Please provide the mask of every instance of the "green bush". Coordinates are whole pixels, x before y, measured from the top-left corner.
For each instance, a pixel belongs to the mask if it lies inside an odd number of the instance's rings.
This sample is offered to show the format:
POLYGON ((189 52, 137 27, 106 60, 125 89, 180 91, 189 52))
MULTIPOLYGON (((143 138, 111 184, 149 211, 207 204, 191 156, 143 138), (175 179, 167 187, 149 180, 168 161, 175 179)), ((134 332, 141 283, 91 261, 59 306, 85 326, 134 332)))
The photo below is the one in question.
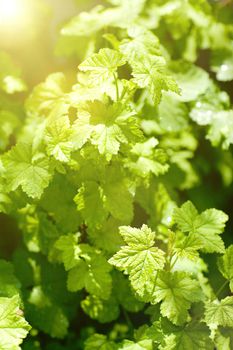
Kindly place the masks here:
POLYGON ((231 212, 233 193, 233 112, 231 106, 233 71, 233 13, 231 1, 183 0, 110 0, 71 19, 61 30, 55 53, 68 57, 69 71, 51 73, 45 81, 36 86, 22 103, 11 95, 25 91, 26 85, 7 53, 0 53, 0 173, 0 205, 1 219, 4 223, 0 242, 0 350, 7 350, 96 350, 186 350, 233 349, 233 241, 230 235, 232 218, 223 233, 231 212), (70 75, 71 61, 80 66, 70 75), (4 232, 4 226, 11 231, 12 242, 4 232))

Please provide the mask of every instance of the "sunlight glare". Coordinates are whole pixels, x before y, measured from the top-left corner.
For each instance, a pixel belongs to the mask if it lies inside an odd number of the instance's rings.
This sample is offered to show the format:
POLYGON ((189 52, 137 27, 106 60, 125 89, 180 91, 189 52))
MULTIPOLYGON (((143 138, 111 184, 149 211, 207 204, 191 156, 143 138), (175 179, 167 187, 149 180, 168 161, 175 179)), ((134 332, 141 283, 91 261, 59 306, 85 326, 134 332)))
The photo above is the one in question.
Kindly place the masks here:
POLYGON ((0 25, 4 24, 5 25, 11 25, 21 20, 24 14, 24 7, 22 1, 23 0, 0 0, 0 25))

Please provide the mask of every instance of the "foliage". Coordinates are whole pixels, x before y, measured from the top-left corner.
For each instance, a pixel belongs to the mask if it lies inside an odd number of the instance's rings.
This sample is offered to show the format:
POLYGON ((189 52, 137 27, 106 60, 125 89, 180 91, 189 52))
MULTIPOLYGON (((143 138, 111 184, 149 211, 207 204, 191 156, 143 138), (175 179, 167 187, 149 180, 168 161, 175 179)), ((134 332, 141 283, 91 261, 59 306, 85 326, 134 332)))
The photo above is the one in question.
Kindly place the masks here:
POLYGON ((12 255, 0 261, 0 350, 28 349, 33 350, 95 350, 184 350, 233 349, 233 296, 233 242, 223 230, 230 219, 228 207, 232 195, 233 167, 232 149, 233 139, 233 112, 229 94, 223 89, 233 78, 233 15, 231 3, 202 0, 134 0, 109 0, 107 4, 99 4, 88 12, 83 12, 66 23, 61 31, 57 50, 62 54, 74 57, 79 64, 71 79, 67 72, 52 73, 31 92, 22 103, 15 103, 14 96, 25 92, 26 86, 11 59, 5 52, 0 53, 0 212, 17 224, 21 234, 12 255), (83 50, 76 51, 78 43, 83 50), (211 58, 207 63, 206 51, 211 58))

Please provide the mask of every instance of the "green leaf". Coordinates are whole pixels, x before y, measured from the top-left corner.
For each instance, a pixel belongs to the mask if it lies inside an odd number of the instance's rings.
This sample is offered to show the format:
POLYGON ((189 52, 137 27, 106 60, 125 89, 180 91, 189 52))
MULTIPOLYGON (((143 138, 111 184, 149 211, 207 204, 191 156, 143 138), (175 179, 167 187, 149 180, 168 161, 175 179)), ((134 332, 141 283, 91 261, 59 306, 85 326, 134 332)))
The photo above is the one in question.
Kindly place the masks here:
POLYGON ((217 145, 222 141, 223 141, 222 145, 223 149, 228 149, 231 144, 233 144, 233 134, 232 130, 233 126, 233 110, 229 110, 223 111, 225 110, 217 112, 216 112, 212 115, 213 117, 208 124, 210 124, 209 132, 208 133, 207 138, 211 141, 213 145, 217 145))
POLYGON ((233 78, 233 48, 229 46, 229 49, 223 49, 214 51, 211 60, 211 67, 212 71, 216 73, 217 80, 222 81, 231 81, 233 78))
POLYGON ((156 322, 147 330, 146 335, 154 340, 156 344, 158 344, 160 350, 184 350, 188 349, 195 350, 214 350, 214 345, 210 337, 210 332, 207 326, 203 323, 196 322, 194 321, 185 325, 181 327, 174 325, 165 319, 160 319, 162 320, 156 322))
POLYGON ((0 213, 5 213, 5 214, 10 212, 12 207, 13 203, 5 188, 5 184, 0 182, 0 213))
POLYGON ((61 258, 67 271, 71 269, 77 265, 80 260, 81 249, 78 245, 78 241, 79 235, 77 234, 70 234, 62 236, 56 241, 55 248, 61 251, 61 258))
MULTIPOLYGON (((61 33, 63 36, 72 37, 79 36, 77 37, 86 36, 90 36, 95 33, 101 29, 106 25, 105 21, 103 21, 104 17, 102 14, 103 10, 103 6, 96 6, 98 7, 94 7, 91 11, 87 12, 82 12, 77 16, 74 17, 62 28, 61 33)), ((105 18, 108 19, 109 22, 109 18, 105 18)))
POLYGON ((154 280, 157 270, 163 269, 165 262, 164 253, 161 249, 154 247, 155 241, 155 233, 144 224, 141 229, 133 228, 126 226, 120 227, 120 233, 127 245, 121 247, 121 250, 114 255, 109 261, 113 265, 120 269, 124 270, 128 274, 133 287, 140 296, 144 295, 146 291, 150 291, 153 287, 154 280))
POLYGON ((130 158, 125 165, 125 167, 129 168, 132 172, 141 177, 144 178, 148 177, 150 174, 154 174, 156 176, 162 175, 162 174, 166 173, 169 167, 166 163, 167 159, 167 154, 161 149, 157 148, 158 142, 155 138, 151 137, 145 142, 140 143, 136 143, 131 149, 132 157, 132 162, 130 158))
POLYGON ((188 232, 192 231, 193 227, 193 223, 195 219, 198 215, 198 212, 195 207, 192 203, 191 201, 188 201, 182 205, 181 208, 174 209, 173 216, 174 221, 183 232, 188 232))
POLYGON ((152 100, 155 104, 159 104, 162 94, 162 90, 169 91, 169 90, 178 93, 180 91, 175 81, 167 72, 166 66, 166 62, 163 57, 159 56, 154 56, 150 55, 152 56, 143 57, 139 60, 131 63, 133 71, 132 73, 133 77, 133 81, 141 88, 147 88, 150 96, 152 100))
POLYGON ((211 326, 212 325, 228 327, 232 327, 233 329, 233 297, 231 296, 232 297, 227 297, 223 299, 220 301, 216 300, 212 302, 207 303, 205 307, 205 320, 207 324, 211 326))
POLYGON ((45 140, 47 147, 47 152, 49 156, 53 156, 57 160, 65 163, 69 162, 71 153, 74 148, 72 140, 72 131, 69 118, 68 116, 62 116, 57 118, 49 119, 47 125, 45 132, 45 140))
MULTIPOLYGON (((197 123, 199 125, 211 125, 213 121, 215 114, 219 112, 218 109, 219 107, 213 105, 213 104, 206 102, 202 102, 198 100, 191 111, 190 114, 191 119, 197 123)), ((213 98, 217 96, 212 96, 213 98)))
POLYGON ((77 205, 77 210, 80 211, 85 222, 89 227, 95 227, 102 223, 107 217, 107 212, 104 207, 104 198, 103 189, 96 182, 92 181, 85 181, 79 189, 77 194, 74 199, 74 200, 77 205))
POLYGON ((160 102, 162 94, 162 90, 170 90, 179 93, 179 89, 176 83, 170 75, 169 75, 165 59, 161 54, 158 38, 150 31, 142 27, 136 25, 128 28, 128 34, 132 39, 123 39, 120 45, 120 49, 127 59, 132 68, 133 82, 137 84, 141 88, 147 88, 152 101, 156 104, 160 102))
POLYGON ((176 80, 178 85, 181 89, 181 93, 180 100, 184 102, 188 102, 193 101, 200 95, 204 94, 210 86, 211 82, 208 73, 202 69, 194 65, 184 62, 176 62, 172 67, 174 77, 176 80))
POLYGON ((59 174, 55 174, 53 180, 45 191, 40 201, 40 204, 45 212, 46 210, 56 223, 62 233, 75 232, 77 228, 81 223, 81 219, 77 211, 76 206, 73 200, 77 190, 77 185, 73 183, 68 176, 59 174))
MULTIPOLYGON (((30 314, 30 321, 33 325, 49 335, 54 338, 64 338, 67 334, 69 323, 68 319, 63 309, 59 306, 54 304, 50 305, 45 305, 41 304, 44 306, 38 307, 31 305, 27 305, 27 313, 30 314)), ((44 301, 45 303, 45 298, 44 301)))
POLYGON ((223 149, 228 149, 233 142, 233 135, 232 131, 233 119, 233 112, 230 108, 230 102, 228 94, 226 92, 217 90, 213 85, 209 91, 196 102, 190 113, 190 118, 200 125, 209 125, 208 130, 206 138, 210 140, 213 146, 221 144, 223 149))
POLYGON ((3 81, 2 86, 3 90, 9 94, 12 94, 18 92, 22 92, 27 90, 27 87, 25 83, 21 78, 9 75, 7 77, 6 75, 3 81))
POLYGON ((160 122, 160 125, 162 129, 168 132, 178 132, 182 130, 187 129, 188 125, 188 121, 187 118, 188 114, 188 110, 185 104, 180 101, 179 97, 175 94, 170 92, 166 93, 164 91, 163 96, 161 102, 159 105, 158 110, 160 122))
MULTIPOLYGON (((27 291, 24 295, 25 301, 25 312, 28 319, 33 326, 39 330, 53 337, 60 338, 64 338, 67 334, 70 319, 74 317, 76 313, 76 308, 80 300, 78 295, 75 296, 67 291, 66 282, 67 277, 63 267, 56 264, 52 264, 47 261, 47 258, 37 254, 36 256, 28 255, 28 259, 23 262, 28 263, 34 270, 34 280, 26 285, 27 291)), ((25 274, 25 268, 21 269, 20 265, 19 267, 20 274, 25 274)))
POLYGON ((230 288, 232 293, 233 291, 233 244, 226 249, 225 254, 218 259, 218 267, 223 276, 230 282, 230 288))
POLYGON ((118 231, 118 228, 121 222, 117 220, 112 217, 110 217, 98 228, 94 227, 92 228, 88 228, 88 237, 89 235, 91 241, 96 247, 101 249, 112 254, 114 254, 119 248, 123 243, 123 240, 120 235, 118 231))
MULTIPOLYGON (((208 328, 203 324, 197 322, 193 322, 193 323, 188 324, 183 328, 177 332, 172 333, 176 335, 175 340, 176 345, 174 349, 175 350, 183 350, 187 349, 198 350, 212 350, 214 349, 214 345, 211 339, 210 338, 210 332, 208 328)), ((167 348, 165 346, 164 350, 167 348)))
POLYGON ((190 308, 192 303, 202 300, 202 295, 200 287, 198 281, 194 280, 186 273, 177 271, 173 273, 171 272, 166 272, 160 273, 155 285, 152 297, 152 302, 157 303, 162 302, 160 307, 161 313, 164 317, 166 317, 175 324, 179 325, 187 321, 188 315, 188 311, 190 308))
POLYGON ((216 209, 208 209, 198 215, 198 212, 192 203, 188 201, 181 206, 181 208, 174 209, 173 216, 174 221, 178 226, 180 230, 184 232, 188 232, 192 235, 197 236, 198 240, 202 241, 202 246, 201 250, 208 253, 216 252, 220 253, 224 252, 224 244, 222 240, 219 236, 224 230, 225 224, 228 219, 227 215, 221 211, 216 209))
POLYGON ((228 328, 227 330, 225 327, 224 331, 225 330, 224 334, 217 332, 215 339, 216 349, 219 350, 231 350, 232 341, 231 337, 232 339, 231 333, 232 335, 232 330, 228 328))
POLYGON ((20 346, 19 346, 27 335, 30 329, 29 325, 23 317, 22 312, 19 307, 19 300, 18 295, 11 298, 0 298, 0 350, 20 350, 20 346))
POLYGON ((0 293, 0 297, 12 297, 17 294, 19 294, 20 289, 21 285, 18 279, 15 277, 14 272, 13 265, 9 262, 2 260, 0 260, 0 287, 1 285, 0 293))
POLYGON ((76 141, 78 146, 81 147, 87 142, 88 138, 92 144, 98 147, 99 153, 105 155, 107 160, 111 160, 112 156, 118 154, 121 144, 126 144, 142 138, 142 134, 139 128, 138 121, 134 116, 135 112, 128 107, 120 103, 116 103, 109 105, 107 105, 99 101, 95 101, 93 102, 89 102, 85 107, 85 109, 80 111, 78 118, 74 125, 77 135, 76 141))
POLYGON ((91 317, 92 319, 96 319, 97 320, 101 323, 106 323, 111 322, 117 319, 120 313, 119 307, 117 302, 115 298, 111 297, 107 300, 104 300, 93 295, 91 295, 85 298, 81 303, 81 306, 85 313, 91 317))
POLYGON ((117 271, 114 271, 113 278, 113 294, 120 305, 126 310, 130 312, 139 312, 144 307, 144 303, 141 302, 137 300, 129 282, 129 280, 121 273, 117 271))
POLYGON ((89 248, 81 246, 81 248, 83 251, 80 256, 85 258, 78 262, 76 266, 69 271, 68 276, 67 286, 69 291, 75 292, 84 288, 84 286, 89 293, 94 295, 103 299, 108 299, 111 293, 112 281, 110 274, 111 267, 103 256, 94 252, 88 253, 89 248), (87 254, 85 251, 87 249, 87 254))
POLYGON ((128 34, 131 39, 123 39, 120 44, 120 48, 121 52, 125 55, 127 59, 133 66, 134 62, 138 61, 143 57, 145 57, 149 55, 154 56, 162 56, 161 51, 160 44, 158 39, 152 31, 147 30, 143 27, 138 26, 134 25, 128 28, 128 34))
POLYGON ((105 205, 106 209, 110 212, 112 216, 116 219, 126 223, 130 223, 133 217, 133 198, 131 194, 127 185, 124 180, 124 173, 122 173, 116 165, 109 168, 105 175, 106 180, 103 186, 104 193, 106 197, 105 200, 105 205))
POLYGON ((21 73, 20 74, 20 69, 15 65, 10 56, 6 53, 1 51, 0 54, 0 89, 9 94, 12 94, 17 92, 21 92, 27 90, 26 84, 23 81, 20 77, 21 73))
MULTIPOLYGON (((103 96, 103 94, 99 87, 94 86, 90 86, 90 84, 86 84, 86 83, 85 79, 83 82, 79 78, 80 82, 76 84, 72 87, 72 91, 68 94, 69 101, 72 107, 76 108, 80 108, 81 105, 84 104, 89 101, 102 100, 103 96)), ((75 138, 79 137, 79 133, 77 132, 76 136, 75 134, 74 143, 75 141, 78 143, 75 138)), ((80 75, 77 76, 80 77, 80 75)))
POLYGON ((109 341, 105 335, 97 334, 95 334, 88 338, 88 339, 85 343, 85 345, 84 350, 116 350, 117 348, 117 346, 111 341, 109 341))
POLYGON ((202 241, 200 237, 191 233, 176 244, 176 248, 175 249, 179 256, 183 257, 187 257, 189 259, 195 259, 199 256, 198 252, 202 247, 203 246, 202 241))
POLYGON ((26 109, 30 115, 36 115, 40 116, 43 115, 47 115, 54 109, 56 110, 56 114, 62 114, 66 111, 68 111, 68 105, 66 99, 65 93, 67 88, 67 85, 65 77, 63 73, 53 73, 46 78, 45 82, 42 83, 35 87, 32 93, 29 97, 26 102, 26 109))
POLYGON ((112 5, 113 3, 117 7, 105 8, 102 6, 98 6, 94 7, 91 11, 87 12, 82 12, 77 16, 72 19, 65 25, 61 32, 62 35, 69 37, 82 37, 86 38, 96 34, 100 30, 110 27, 126 28, 137 19, 145 4, 145 0, 135 0, 133 8, 130 0, 126 0, 122 1, 112 1, 112 5))
POLYGON ((16 130, 19 125, 20 125, 19 118, 13 113, 9 111, 5 110, 1 110, 0 113, 0 150, 6 150, 4 149, 8 146, 10 139, 10 138, 16 130))
POLYGON ((52 172, 51 172, 48 159, 41 153, 37 153, 33 152, 31 145, 20 143, 15 146, 8 152, 3 156, 3 164, 7 175, 6 178, 7 187, 9 191, 14 191, 21 186, 23 191, 30 197, 35 198, 40 198, 46 187, 48 186, 52 176, 52 172))
POLYGON ((23 233, 24 242, 26 245, 29 251, 37 252, 41 251, 44 254, 48 254, 52 248, 55 242, 60 235, 56 227, 52 221, 48 219, 47 215, 44 213, 36 211, 36 207, 28 205, 28 206, 20 211, 20 215, 19 220, 20 228, 23 233))
POLYGON ((126 340, 124 341, 122 346, 118 349, 121 350, 153 350, 153 345, 152 340, 148 339, 144 339, 146 340, 142 340, 136 343, 132 341, 126 340))
POLYGON ((125 64, 126 62, 123 55, 119 52, 115 50, 104 48, 97 53, 92 55, 79 65, 79 70, 86 72, 90 72, 92 81, 97 85, 105 82, 114 80, 114 75, 117 71, 117 68, 125 64))

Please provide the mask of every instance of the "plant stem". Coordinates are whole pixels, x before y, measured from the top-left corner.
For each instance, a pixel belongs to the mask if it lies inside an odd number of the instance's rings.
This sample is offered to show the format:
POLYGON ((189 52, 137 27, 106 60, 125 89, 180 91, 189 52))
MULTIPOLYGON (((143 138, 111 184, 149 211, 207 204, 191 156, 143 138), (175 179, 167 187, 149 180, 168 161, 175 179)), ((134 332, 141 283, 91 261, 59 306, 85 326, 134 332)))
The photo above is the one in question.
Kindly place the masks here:
POLYGON ((127 90, 126 89, 125 87, 122 91, 120 98, 121 101, 123 99, 125 95, 127 90))
POLYGON ((176 254, 176 258, 174 254, 171 258, 170 263, 170 272, 172 270, 176 263, 178 259, 178 257, 176 254), (173 257, 175 257, 174 261, 173 262, 172 264, 171 261, 173 257))
POLYGON ((129 331, 132 332, 133 332, 134 327, 130 319, 128 314, 124 308, 122 308, 123 314, 125 318, 127 324, 129 328, 129 331))
POLYGON ((117 74, 115 73, 112 75, 114 76, 114 80, 116 88, 116 100, 119 101, 119 90, 118 83, 117 74))
POLYGON ((223 290, 228 283, 228 281, 227 279, 217 291, 216 294, 217 298, 219 295, 223 290))

